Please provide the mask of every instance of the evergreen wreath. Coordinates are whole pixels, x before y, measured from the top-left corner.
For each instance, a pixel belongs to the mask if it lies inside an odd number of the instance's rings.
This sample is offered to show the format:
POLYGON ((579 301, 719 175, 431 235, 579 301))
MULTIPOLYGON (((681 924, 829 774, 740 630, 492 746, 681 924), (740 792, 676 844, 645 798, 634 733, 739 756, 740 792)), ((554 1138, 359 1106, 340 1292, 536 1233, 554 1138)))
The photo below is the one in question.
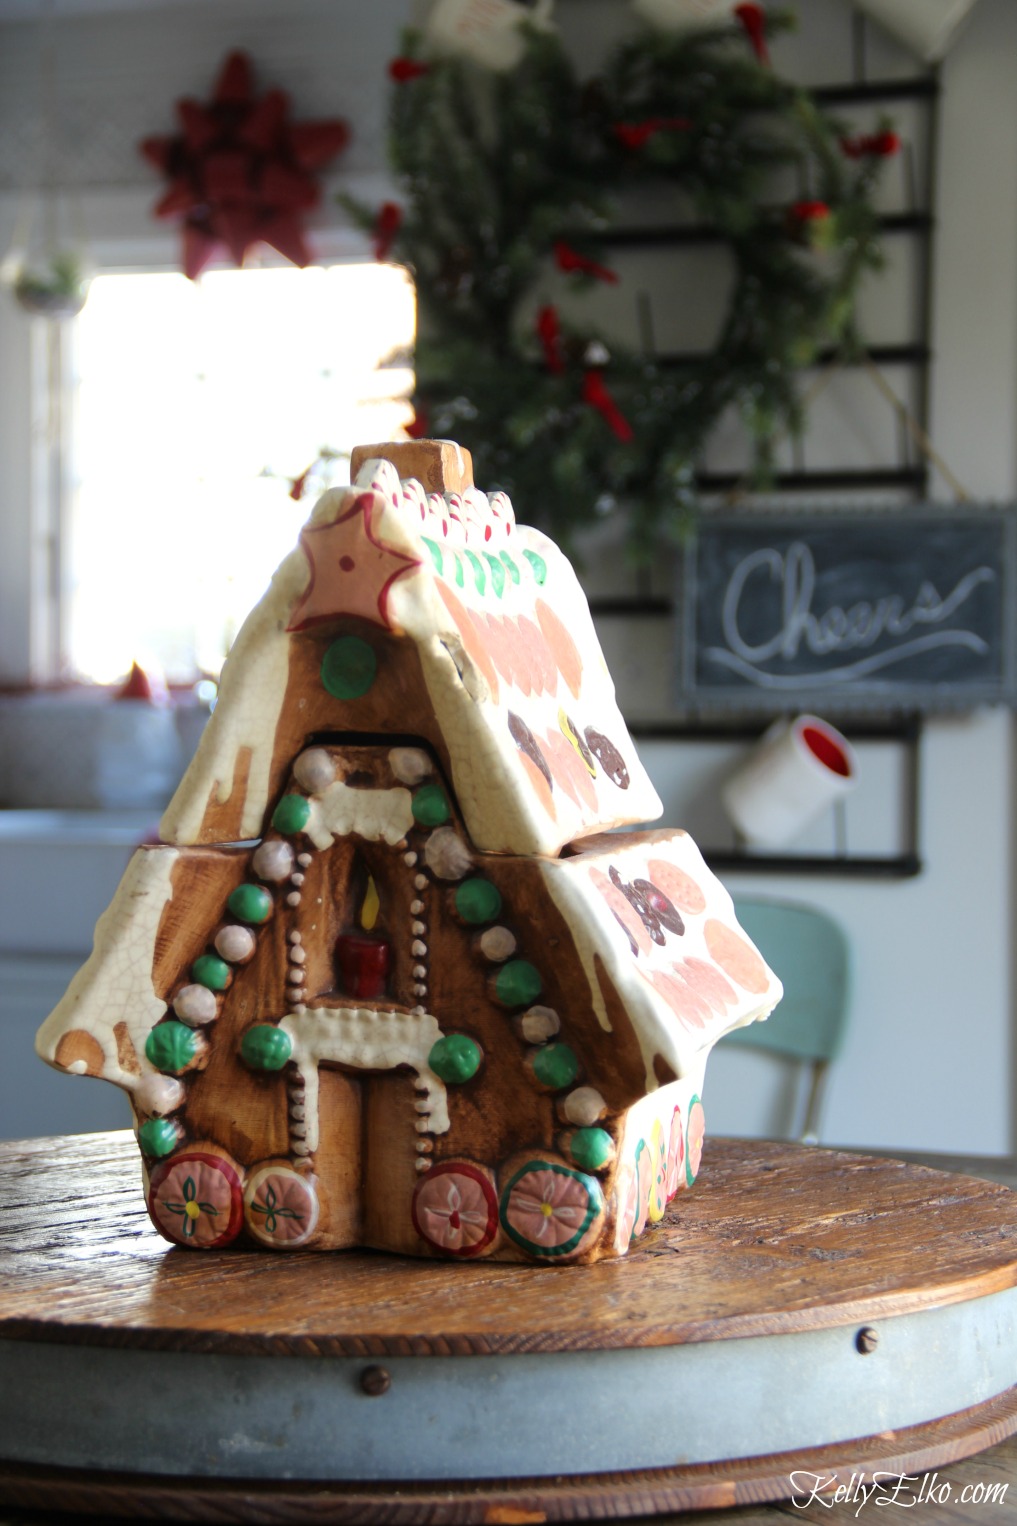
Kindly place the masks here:
MULTIPOLYGON (((390 157, 404 200, 371 212, 343 200, 373 230, 376 256, 407 265, 416 283, 419 316, 412 434, 454 437, 471 450, 483 486, 504 488, 566 545, 596 516, 624 512, 630 546, 645 556, 660 535, 682 533, 697 512, 696 465, 712 427, 731 404, 739 409, 754 443, 757 486, 765 482, 776 436, 802 428, 797 376, 826 347, 845 353, 858 344, 851 318, 860 277, 880 262, 872 195, 881 162, 898 144, 888 126, 865 138, 848 138, 807 93, 780 80, 769 67, 759 6, 738 6, 754 47, 747 46, 737 24, 676 35, 647 28, 618 48, 597 80, 581 83, 555 32, 526 26, 526 47, 516 67, 496 73, 462 57, 426 54, 426 39, 407 32, 402 56, 391 63, 390 157), (726 244, 733 268, 729 306, 714 350, 692 361, 671 365, 625 348, 557 309, 556 285, 575 313, 577 290, 618 278, 606 261, 620 193, 635 186, 652 191, 665 219, 694 221, 726 244)), ((769 16, 766 33, 791 24, 786 16, 769 16)))

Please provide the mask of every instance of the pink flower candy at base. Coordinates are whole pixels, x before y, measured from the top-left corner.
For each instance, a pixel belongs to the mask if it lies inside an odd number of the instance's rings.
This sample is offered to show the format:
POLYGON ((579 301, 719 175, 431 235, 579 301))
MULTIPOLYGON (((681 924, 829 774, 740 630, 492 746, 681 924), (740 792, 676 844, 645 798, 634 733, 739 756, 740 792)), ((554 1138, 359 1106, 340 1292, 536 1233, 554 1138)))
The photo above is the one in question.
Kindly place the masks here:
POLYGON ((497 1200, 490 1178, 470 1162, 446 1162, 433 1167, 417 1185, 412 1206, 412 1220, 418 1234, 445 1254, 456 1257, 469 1257, 481 1255, 493 1242, 498 1226, 497 1200))
POLYGON ((538 1257, 563 1257, 577 1251, 590 1228, 603 1212, 603 1193, 596 1179, 555 1162, 535 1160, 520 1168, 510 1179, 501 1197, 501 1219, 506 1232, 521 1248, 538 1257))
POLYGON ((208 1249, 229 1244, 238 1234, 243 1222, 243 1198, 240 1178, 233 1165, 220 1155, 191 1151, 172 1158, 152 1171, 148 1210, 155 1226, 166 1239, 187 1248, 208 1249))
POLYGON ((248 1182, 244 1196, 246 1223, 249 1232, 260 1244, 280 1249, 295 1249, 307 1243, 313 1234, 318 1221, 319 1207, 313 1180, 295 1170, 285 1162, 278 1161, 256 1168, 248 1182))

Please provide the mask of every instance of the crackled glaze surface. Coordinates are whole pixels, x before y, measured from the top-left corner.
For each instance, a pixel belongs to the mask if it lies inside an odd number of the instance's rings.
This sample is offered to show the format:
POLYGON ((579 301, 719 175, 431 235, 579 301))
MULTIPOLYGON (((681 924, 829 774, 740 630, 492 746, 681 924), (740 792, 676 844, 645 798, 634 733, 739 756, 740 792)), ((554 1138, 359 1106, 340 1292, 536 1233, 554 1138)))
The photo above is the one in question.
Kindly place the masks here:
POLYGON ((246 1239, 273 1251, 360 1245, 460 1261, 487 1257, 554 1265, 621 1254, 695 1178, 703 1135, 702 1075, 710 1047, 727 1031, 767 1015, 781 987, 735 922, 731 901, 683 831, 609 831, 655 815, 660 807, 629 739, 575 573, 545 536, 517 524, 508 499, 472 487, 467 456, 448 443, 420 442, 363 460, 352 489, 326 494, 231 652, 214 718, 163 824, 173 846, 139 849, 97 934, 94 953, 38 1036, 39 1053, 58 1068, 112 1079, 131 1093, 156 1227, 178 1246, 202 1250, 246 1239))

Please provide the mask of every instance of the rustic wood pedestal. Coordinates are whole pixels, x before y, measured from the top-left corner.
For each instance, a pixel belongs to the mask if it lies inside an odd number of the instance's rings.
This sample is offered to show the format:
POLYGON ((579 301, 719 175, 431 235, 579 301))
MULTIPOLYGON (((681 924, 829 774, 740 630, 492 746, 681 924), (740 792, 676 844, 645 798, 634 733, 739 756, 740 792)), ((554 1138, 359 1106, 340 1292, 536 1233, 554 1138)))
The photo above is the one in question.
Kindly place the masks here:
POLYGON ((126 1133, 0 1145, 0 1502, 7 1506, 170 1519, 512 1523, 655 1514, 785 1499, 814 1476, 841 1483, 938 1468, 1017 1433, 1017 1194, 1000 1185, 896 1161, 799 1146, 711 1140, 699 1181, 625 1260, 573 1268, 418 1262, 365 1253, 188 1252, 167 1246, 148 1225, 134 1140, 126 1133))

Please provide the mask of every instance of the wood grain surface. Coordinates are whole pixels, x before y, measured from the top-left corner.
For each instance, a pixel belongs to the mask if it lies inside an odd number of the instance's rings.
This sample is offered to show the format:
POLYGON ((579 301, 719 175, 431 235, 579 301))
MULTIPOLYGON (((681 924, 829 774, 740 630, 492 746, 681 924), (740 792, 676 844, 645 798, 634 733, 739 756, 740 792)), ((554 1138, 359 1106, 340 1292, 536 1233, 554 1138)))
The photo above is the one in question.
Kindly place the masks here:
POLYGON ((642 1347, 805 1330, 876 1319, 988 1294, 1017 1284, 1017 1195, 1004 1186, 902 1162, 812 1147, 752 1141, 709 1140, 699 1181, 626 1259, 575 1268, 439 1264, 364 1252, 194 1252, 170 1247, 153 1231, 144 1209, 135 1142, 126 1132, 0 1145, 0 1337, 182 1350, 291 1355, 443 1355, 642 1347))

